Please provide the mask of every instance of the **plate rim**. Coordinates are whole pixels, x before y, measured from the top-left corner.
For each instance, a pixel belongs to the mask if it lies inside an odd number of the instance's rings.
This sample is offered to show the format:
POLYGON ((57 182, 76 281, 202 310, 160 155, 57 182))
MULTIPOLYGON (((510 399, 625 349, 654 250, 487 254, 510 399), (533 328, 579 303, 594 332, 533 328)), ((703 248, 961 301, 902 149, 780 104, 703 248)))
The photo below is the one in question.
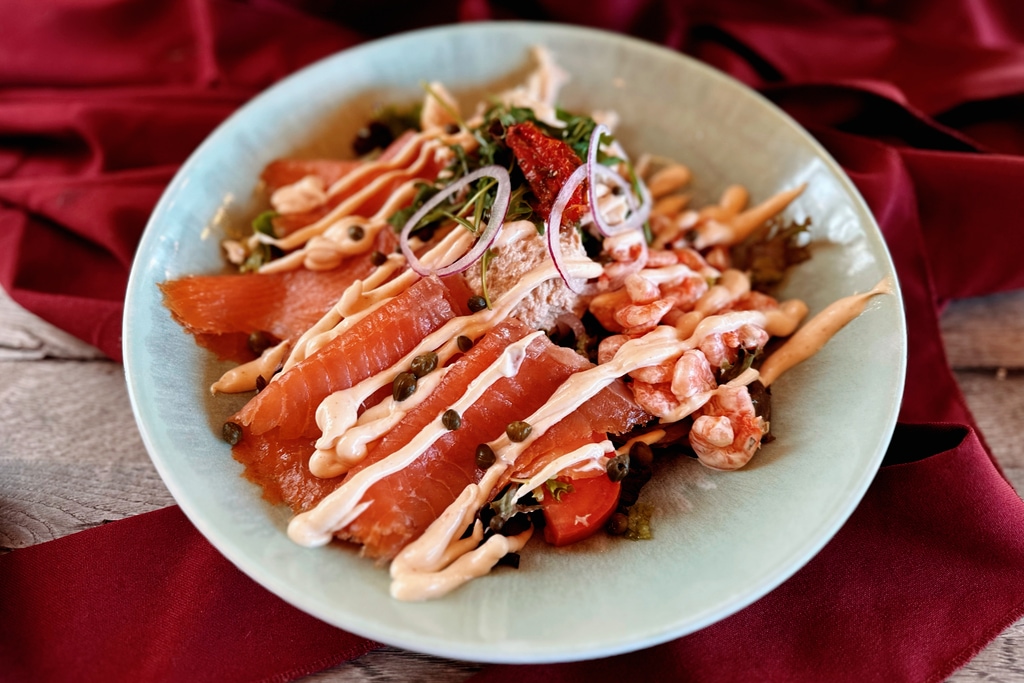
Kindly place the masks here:
POLYGON ((133 262, 126 292, 122 336, 125 375, 131 406, 147 453, 168 490, 191 523, 232 564, 263 587, 300 610, 346 631, 406 649, 449 658, 485 663, 547 663, 583 660, 625 653, 672 640, 700 630, 746 608, 789 579, 819 553, 851 516, 877 473, 898 420, 899 406, 905 384, 907 360, 907 327, 898 276, 889 251, 872 211, 848 175, 814 136, 762 94, 725 73, 680 52, 640 39, 604 30, 573 25, 525 21, 492 21, 444 25, 407 31, 355 45, 319 59, 272 84, 238 108, 207 135, 184 162, 165 189, 148 220, 133 262), (239 546, 195 509, 186 490, 180 490, 172 472, 157 454, 158 448, 141 416, 134 346, 138 339, 132 313, 136 310, 142 259, 155 249, 160 218, 166 213, 201 157, 253 110, 314 70, 325 69, 355 53, 386 48, 389 44, 415 40, 427 34, 474 32, 490 30, 539 33, 537 42, 552 42, 557 34, 564 33, 621 43, 635 49, 681 60, 709 77, 756 98, 813 147, 814 151, 869 222, 863 226, 867 237, 876 239, 886 260, 884 267, 892 276, 900 326, 900 373, 889 399, 894 406, 883 429, 872 462, 864 469, 826 533, 802 545, 803 552, 744 592, 743 598, 679 627, 663 626, 643 635, 596 647, 577 647, 568 651, 482 652, 479 643, 468 648, 429 636, 397 637, 369 624, 342 625, 330 611, 303 598, 303 592, 260 565, 251 566, 239 546))

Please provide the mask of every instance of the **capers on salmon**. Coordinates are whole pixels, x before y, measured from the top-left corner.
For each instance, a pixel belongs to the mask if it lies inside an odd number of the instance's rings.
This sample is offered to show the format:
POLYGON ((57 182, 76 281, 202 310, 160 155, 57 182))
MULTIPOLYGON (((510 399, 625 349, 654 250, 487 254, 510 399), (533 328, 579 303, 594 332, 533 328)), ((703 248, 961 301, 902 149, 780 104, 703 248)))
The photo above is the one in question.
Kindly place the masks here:
POLYGON ((354 241, 358 241, 362 240, 365 236, 365 230, 362 226, 358 225, 351 225, 348 229, 348 237, 354 241))
POLYGON ((442 416, 442 423, 446 429, 454 431, 460 428, 461 424, 461 417, 457 411, 453 409, 447 409, 442 416))
POLYGON ((393 399, 398 402, 406 400, 416 391, 417 385, 417 376, 411 372, 404 372, 395 377, 393 384, 393 399))
POLYGON ((439 360, 437 354, 431 351, 417 356, 412 360, 410 368, 411 372, 418 378, 422 377, 436 369, 439 360))
POLYGON ((467 304, 468 307, 471 312, 477 312, 488 308, 487 300, 483 296, 477 295, 469 298, 467 304))
POLYGON ((496 456, 492 448, 486 444, 481 444, 476 447, 475 457, 476 465, 481 469, 486 469, 492 466, 496 460, 496 456))
POLYGON ((460 351, 464 353, 469 351, 474 345, 473 340, 468 337, 464 335, 460 335, 456 341, 458 347, 460 351))
POLYGON ((237 444, 241 441, 243 434, 242 427, 235 422, 227 421, 222 425, 222 438, 228 443, 233 446, 237 444))
POLYGON ((532 431, 532 427, 529 423, 522 421, 515 421, 507 425, 506 429, 506 433, 510 440, 514 442, 522 442, 529 436, 532 431))
POLYGON ((629 472, 630 456, 627 454, 620 454, 610 459, 607 464, 606 469, 609 479, 614 482, 619 482, 626 478, 629 472))
POLYGON ((370 258, 372 265, 376 266, 380 266, 384 264, 387 260, 387 256, 382 252, 378 250, 374 250, 371 255, 370 258))

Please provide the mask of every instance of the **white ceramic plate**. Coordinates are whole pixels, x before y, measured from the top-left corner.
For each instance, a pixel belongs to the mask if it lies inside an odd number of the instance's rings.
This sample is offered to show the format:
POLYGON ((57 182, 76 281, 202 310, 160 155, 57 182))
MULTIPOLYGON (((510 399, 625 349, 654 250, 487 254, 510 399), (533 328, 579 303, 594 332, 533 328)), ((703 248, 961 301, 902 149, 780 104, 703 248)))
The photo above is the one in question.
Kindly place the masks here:
POLYGON ((560 98, 565 108, 586 111, 614 108, 622 117, 618 135, 634 156, 645 150, 686 162, 695 170, 698 199, 711 200, 727 183, 742 182, 757 199, 804 181, 810 185, 791 213, 814 218, 815 257, 791 273, 782 295, 803 297, 814 312, 841 296, 869 289, 894 270, 876 224, 849 179, 809 135, 756 93, 700 63, 643 42, 591 30, 552 25, 500 23, 463 25, 406 34, 347 50, 291 76, 248 103, 212 134, 184 165, 159 202, 140 245, 128 289, 124 333, 125 368, 137 421, 154 463, 182 510, 213 545, 249 576, 290 603, 336 626, 395 646, 459 659, 500 662, 536 662, 592 658, 646 647, 698 630, 749 605, 793 574, 831 538, 857 505, 878 468, 895 423, 905 370, 905 327, 899 296, 877 299, 822 352, 774 384, 773 441, 745 471, 711 472, 685 458, 646 490, 656 506, 652 542, 615 541, 601 536, 574 547, 555 550, 531 541, 519 570, 501 570, 433 603, 405 604, 388 597, 388 573, 343 547, 301 549, 286 538, 287 510, 266 505, 217 435, 220 422, 239 404, 210 400, 207 388, 223 369, 169 318, 156 284, 169 278, 221 269, 218 242, 226 226, 243 224, 256 211, 253 183, 266 162, 282 155, 346 155, 354 133, 379 103, 415 101, 422 95, 421 83, 439 79, 467 101, 520 79, 530 68, 529 46, 544 43, 573 77, 560 98))

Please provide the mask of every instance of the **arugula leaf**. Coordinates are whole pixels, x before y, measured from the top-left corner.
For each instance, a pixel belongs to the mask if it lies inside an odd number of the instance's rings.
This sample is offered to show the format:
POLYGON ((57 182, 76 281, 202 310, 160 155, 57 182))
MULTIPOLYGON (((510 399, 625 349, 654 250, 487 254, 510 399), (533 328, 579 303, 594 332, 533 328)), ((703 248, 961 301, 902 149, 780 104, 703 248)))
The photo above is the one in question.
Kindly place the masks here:
POLYGON ((280 214, 272 210, 268 210, 262 212, 255 217, 251 224, 254 233, 261 233, 272 237, 276 237, 276 233, 273 224, 272 220, 280 214))
POLYGON ((556 501, 560 501, 564 494, 573 492, 575 487, 570 483, 561 481, 557 479, 550 479, 546 481, 545 485, 556 501))

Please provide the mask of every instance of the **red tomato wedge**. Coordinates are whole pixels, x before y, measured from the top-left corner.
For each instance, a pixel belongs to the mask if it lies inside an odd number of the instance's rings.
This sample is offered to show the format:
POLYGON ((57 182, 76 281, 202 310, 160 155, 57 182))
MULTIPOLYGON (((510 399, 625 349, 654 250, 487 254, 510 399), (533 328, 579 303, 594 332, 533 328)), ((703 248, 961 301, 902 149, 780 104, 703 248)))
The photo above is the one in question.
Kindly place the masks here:
POLYGON ((542 508, 546 523, 544 531, 545 541, 555 546, 563 546, 578 542, 592 535, 601 529, 617 507, 621 487, 619 482, 613 482, 605 475, 570 480, 574 490, 562 494, 559 501, 551 495, 545 495, 542 508))

